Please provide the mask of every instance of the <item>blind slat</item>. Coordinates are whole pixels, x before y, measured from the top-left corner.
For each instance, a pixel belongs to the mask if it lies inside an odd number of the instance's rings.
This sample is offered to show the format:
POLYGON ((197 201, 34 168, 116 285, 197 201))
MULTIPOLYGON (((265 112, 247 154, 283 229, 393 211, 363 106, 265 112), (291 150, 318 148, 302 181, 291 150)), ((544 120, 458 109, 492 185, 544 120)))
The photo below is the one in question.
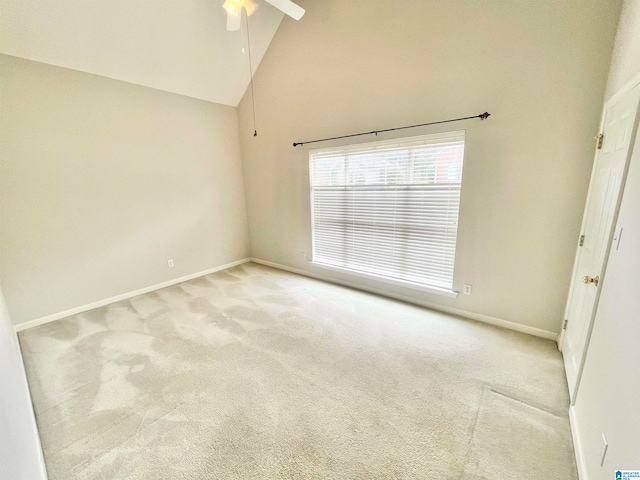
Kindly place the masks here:
POLYGON ((310 171, 313 231, 313 258, 315 262, 446 289, 452 289, 464 148, 464 131, 398 140, 372 143, 310 152, 310 171))

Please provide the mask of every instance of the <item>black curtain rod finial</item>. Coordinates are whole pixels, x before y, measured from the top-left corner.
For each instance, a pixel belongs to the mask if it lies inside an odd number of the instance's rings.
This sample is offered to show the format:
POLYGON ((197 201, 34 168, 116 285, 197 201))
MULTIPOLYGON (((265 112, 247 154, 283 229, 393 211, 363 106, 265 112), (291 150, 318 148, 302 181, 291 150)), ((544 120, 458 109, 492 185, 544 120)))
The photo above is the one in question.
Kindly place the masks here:
POLYGON ((491 114, 487 112, 485 112, 478 117, 482 120, 483 120, 487 119, 491 114))

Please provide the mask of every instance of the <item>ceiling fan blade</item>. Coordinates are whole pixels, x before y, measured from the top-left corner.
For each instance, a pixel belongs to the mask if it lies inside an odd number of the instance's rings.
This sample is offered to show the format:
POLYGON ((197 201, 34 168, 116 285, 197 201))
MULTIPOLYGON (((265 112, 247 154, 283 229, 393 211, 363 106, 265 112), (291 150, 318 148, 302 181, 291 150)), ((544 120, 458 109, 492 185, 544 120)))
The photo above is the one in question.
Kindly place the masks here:
POLYGON ((240 14, 236 15, 230 14, 232 13, 227 12, 227 31, 236 31, 240 30, 241 22, 241 16, 240 14))
POLYGON ((264 0, 268 3, 277 8, 289 16, 295 19, 295 20, 299 20, 304 14, 305 10, 301 7, 289 0, 264 0))

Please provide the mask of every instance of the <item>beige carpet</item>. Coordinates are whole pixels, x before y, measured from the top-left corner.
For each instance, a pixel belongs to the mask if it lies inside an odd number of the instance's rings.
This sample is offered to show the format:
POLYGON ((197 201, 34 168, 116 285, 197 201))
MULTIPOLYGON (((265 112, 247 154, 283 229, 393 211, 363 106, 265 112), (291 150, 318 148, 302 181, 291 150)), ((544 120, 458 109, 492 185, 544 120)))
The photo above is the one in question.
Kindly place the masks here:
POLYGON ((577 479, 567 415, 568 399, 561 358, 553 342, 485 325, 254 264, 248 264, 21 332, 20 337, 50 479, 361 479, 570 480, 577 479))

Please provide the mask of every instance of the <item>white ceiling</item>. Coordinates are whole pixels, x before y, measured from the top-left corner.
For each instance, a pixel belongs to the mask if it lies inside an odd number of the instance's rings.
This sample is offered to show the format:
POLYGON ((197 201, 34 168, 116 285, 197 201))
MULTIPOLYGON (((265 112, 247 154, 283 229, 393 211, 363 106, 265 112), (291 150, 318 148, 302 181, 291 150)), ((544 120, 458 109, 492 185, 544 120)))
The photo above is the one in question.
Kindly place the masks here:
MULTIPOLYGON (((249 82, 249 64, 247 56, 242 54, 243 38, 241 32, 226 32, 226 13, 221 7, 223 0, 0 0, 0 53, 6 54, 112 78, 227 105, 237 106, 249 82)), ((260 7, 249 19, 252 60, 254 72, 265 53, 283 17, 282 13, 262 0, 258 0, 260 7)))

